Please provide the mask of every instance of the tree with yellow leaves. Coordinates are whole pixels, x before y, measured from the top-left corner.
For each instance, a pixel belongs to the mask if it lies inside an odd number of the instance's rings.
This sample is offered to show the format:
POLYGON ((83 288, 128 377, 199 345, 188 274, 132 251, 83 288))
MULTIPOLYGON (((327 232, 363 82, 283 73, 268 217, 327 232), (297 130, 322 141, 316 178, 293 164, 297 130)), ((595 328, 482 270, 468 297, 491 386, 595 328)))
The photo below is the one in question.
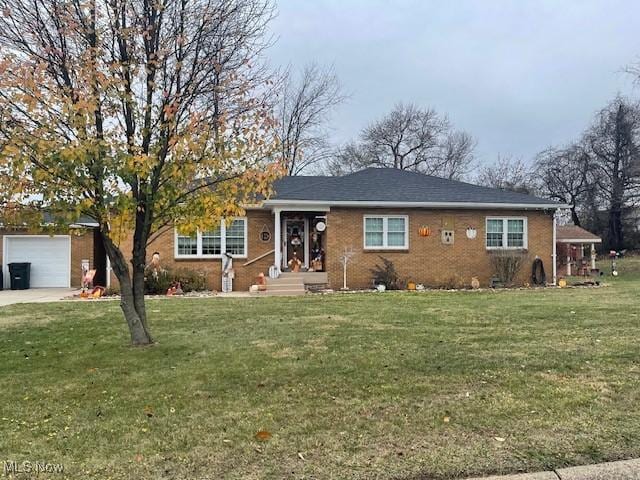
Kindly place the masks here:
POLYGON ((0 0, 0 172, 2 176, 0 203, 5 216, 35 223, 43 210, 50 211, 61 224, 85 214, 95 219, 121 290, 121 305, 134 346, 152 343, 145 310, 144 283, 147 244, 159 230, 173 223, 185 231, 211 228, 223 218, 242 214, 242 206, 269 193, 271 182, 283 171, 272 159, 275 150, 273 126, 263 94, 267 91, 269 78, 259 60, 266 43, 263 33, 274 11, 268 0, 0 0), (122 231, 133 236, 131 252, 122 251, 122 231))

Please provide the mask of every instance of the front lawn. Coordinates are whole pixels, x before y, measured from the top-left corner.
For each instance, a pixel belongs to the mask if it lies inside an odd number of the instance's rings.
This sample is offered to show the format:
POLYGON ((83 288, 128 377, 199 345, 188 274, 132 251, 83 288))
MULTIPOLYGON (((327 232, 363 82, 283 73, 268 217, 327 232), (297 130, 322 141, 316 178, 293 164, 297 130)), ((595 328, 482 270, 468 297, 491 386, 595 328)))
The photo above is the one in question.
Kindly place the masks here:
POLYGON ((0 404, 0 451, 4 460, 62 463, 69 478, 436 478, 549 469, 562 466, 640 456, 640 295, 640 275, 627 271, 608 288, 531 291, 395 293, 247 299, 174 299, 149 301, 150 320, 158 345, 138 350, 127 346, 128 336, 116 302, 19 305, 0 309, 0 372, 3 386, 0 404))

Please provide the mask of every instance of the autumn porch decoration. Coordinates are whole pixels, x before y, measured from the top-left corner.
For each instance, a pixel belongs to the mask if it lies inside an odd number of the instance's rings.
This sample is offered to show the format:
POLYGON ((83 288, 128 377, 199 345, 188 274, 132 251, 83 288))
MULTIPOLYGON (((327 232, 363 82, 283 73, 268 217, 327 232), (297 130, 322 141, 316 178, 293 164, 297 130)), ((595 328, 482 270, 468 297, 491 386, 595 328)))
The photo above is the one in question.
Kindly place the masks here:
POLYGON ((431 231, 430 227, 426 225, 422 225, 419 229, 418 232, 421 237, 428 237, 431 235, 431 231))

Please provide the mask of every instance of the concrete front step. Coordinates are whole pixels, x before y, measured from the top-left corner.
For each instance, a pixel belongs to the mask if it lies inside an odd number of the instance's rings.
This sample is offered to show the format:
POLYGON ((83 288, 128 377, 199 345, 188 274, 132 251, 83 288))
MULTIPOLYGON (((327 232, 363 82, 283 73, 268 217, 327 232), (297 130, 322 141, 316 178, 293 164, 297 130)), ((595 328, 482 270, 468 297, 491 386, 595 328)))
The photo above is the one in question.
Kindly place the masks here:
POLYGON ((305 295, 306 292, 303 288, 302 290, 298 289, 284 290, 286 289, 278 290, 270 290, 268 289, 261 293, 261 295, 268 296, 296 296, 305 295))
POLYGON ((289 278, 278 278, 274 279, 267 279, 266 284, 269 285, 304 285, 304 283, 301 279, 289 278))
POLYGON ((319 284, 328 283, 328 276, 327 272, 281 272, 279 279, 289 278, 288 279, 294 278, 296 279, 301 278, 305 284, 319 284))

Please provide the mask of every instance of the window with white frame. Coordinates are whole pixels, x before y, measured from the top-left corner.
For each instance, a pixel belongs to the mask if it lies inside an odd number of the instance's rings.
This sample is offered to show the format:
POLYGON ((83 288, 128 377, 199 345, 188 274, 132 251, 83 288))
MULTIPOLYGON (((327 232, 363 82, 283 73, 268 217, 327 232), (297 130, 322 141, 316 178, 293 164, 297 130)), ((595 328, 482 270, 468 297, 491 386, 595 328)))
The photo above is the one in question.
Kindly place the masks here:
POLYGON ((178 256, 192 256, 198 254, 197 239, 196 235, 189 236, 179 235, 177 237, 176 248, 178 256))
POLYGON ((202 255, 221 255, 222 251, 222 230, 220 226, 212 231, 202 232, 202 255))
POLYGON ((365 249, 408 249, 408 216, 367 216, 364 216, 364 245, 365 249))
POLYGON ((235 219, 226 227, 225 238, 225 249, 226 253, 236 256, 246 256, 246 223, 245 219, 235 219))
POLYGON ((226 224, 222 221, 221 226, 210 231, 198 232, 190 236, 180 235, 176 229, 175 236, 175 258, 220 258, 225 252, 235 257, 243 258, 247 256, 247 222, 246 218, 237 218, 226 224))
POLYGON ((527 219, 522 217, 487 217, 486 222, 486 245, 487 249, 523 249, 527 248, 527 219))

